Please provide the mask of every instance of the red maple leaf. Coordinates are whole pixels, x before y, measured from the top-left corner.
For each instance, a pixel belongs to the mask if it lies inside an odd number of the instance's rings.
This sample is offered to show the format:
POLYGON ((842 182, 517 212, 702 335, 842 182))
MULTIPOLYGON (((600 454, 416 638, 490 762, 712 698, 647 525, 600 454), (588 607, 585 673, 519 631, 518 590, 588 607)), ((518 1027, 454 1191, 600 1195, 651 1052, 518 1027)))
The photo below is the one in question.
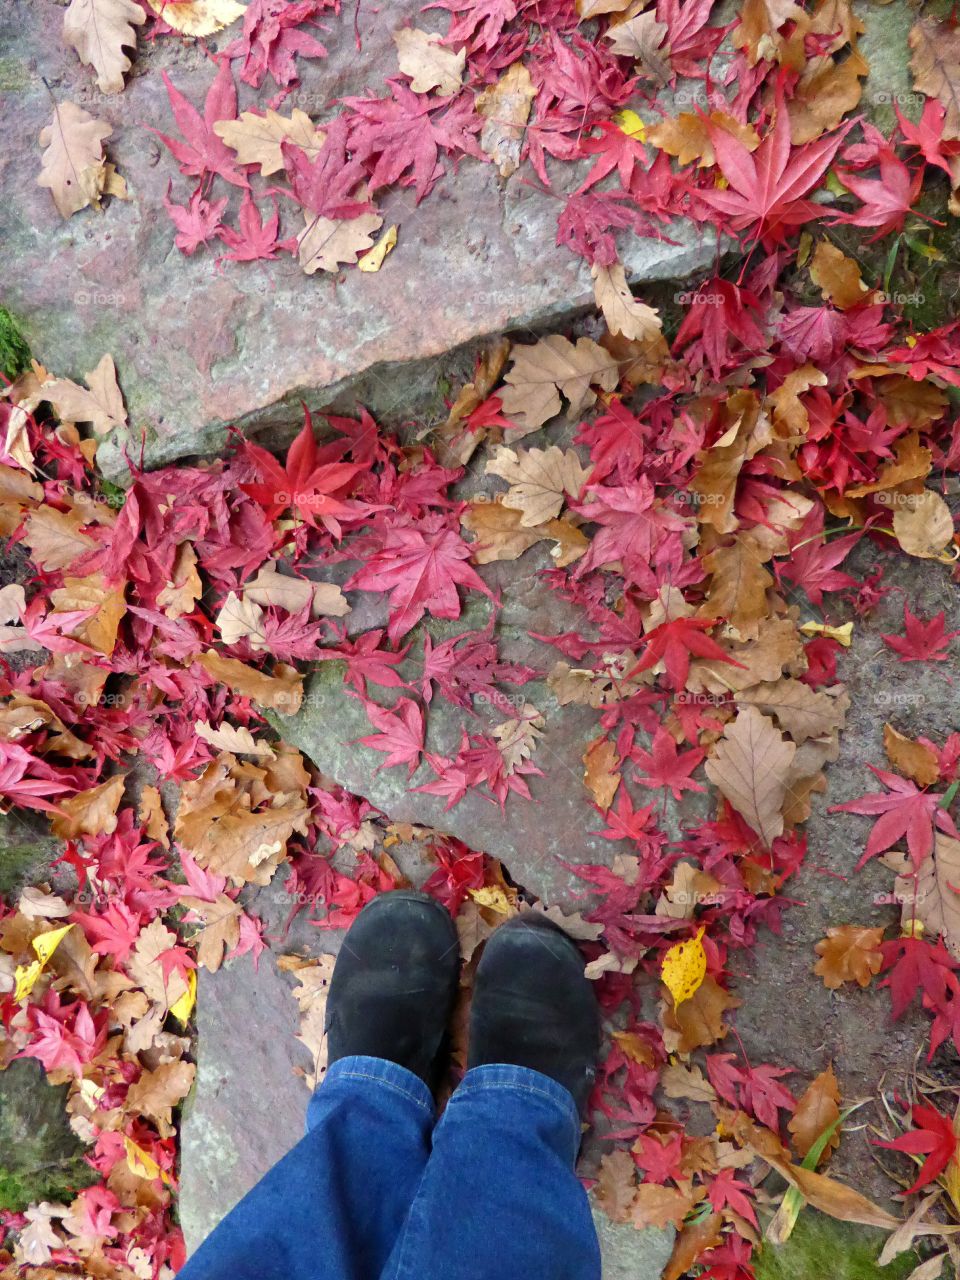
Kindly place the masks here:
POLYGON ((657 827, 652 817, 654 804, 634 809, 632 800, 624 783, 618 788, 616 804, 605 812, 606 827, 598 833, 603 839, 616 840, 628 839, 639 843, 645 841, 657 827))
POLYGON ((753 1251, 751 1243, 738 1235, 731 1235, 725 1244, 700 1254, 697 1261, 704 1269, 700 1272, 698 1280, 755 1280, 755 1273, 751 1263, 753 1251))
POLYGON ((328 0, 299 0, 295 3, 285 0, 250 0, 246 8, 241 36, 224 50, 224 56, 229 59, 243 58, 239 77, 246 83, 259 88, 268 71, 281 89, 297 81, 296 56, 326 57, 326 47, 308 33, 299 29, 301 25, 334 5, 328 0))
POLYGON ((792 1069, 775 1067, 770 1064, 762 1064, 756 1068, 736 1066, 733 1053, 706 1055, 707 1072, 712 1085, 724 1100, 751 1113, 763 1124, 775 1132, 779 1130, 778 1110, 782 1109, 792 1113, 796 1107, 796 1102, 790 1092, 779 1082, 779 1078, 792 1073, 792 1069))
POLYGON ((877 228, 876 233, 865 242, 870 243, 891 232, 901 230, 905 219, 919 195, 923 177, 922 164, 912 175, 906 164, 898 158, 890 146, 880 149, 878 160, 880 172, 880 179, 863 178, 845 169, 836 169, 839 180, 862 201, 861 208, 851 213, 840 214, 832 220, 832 225, 843 224, 877 228))
POLYGON ((702 793, 705 788, 692 780, 690 774, 704 758, 706 752, 695 747, 678 754, 677 744, 673 737, 663 726, 659 724, 654 735, 651 753, 634 746, 631 756, 644 770, 643 774, 637 774, 637 781, 649 788, 669 788, 675 799, 680 800, 685 789, 702 793))
POLYGON ((888 791, 866 794, 854 800, 830 807, 828 812, 847 812, 865 815, 879 815, 872 829, 863 855, 856 866, 858 870, 871 858, 888 849, 904 836, 912 860, 917 870, 932 851, 934 824, 949 834, 953 834, 953 823, 947 812, 939 806, 942 794, 919 790, 915 782, 869 764, 868 766, 888 791))
POLYGON ((671 1179, 678 1180, 682 1178, 683 1135, 678 1131, 668 1135, 648 1133, 641 1134, 632 1147, 634 1161, 645 1173, 644 1181, 662 1184, 671 1179))
POLYGON ((891 991, 893 1018, 899 1018, 911 1004, 918 991, 937 1008, 944 1006, 947 1000, 947 979, 958 966, 939 938, 935 945, 919 937, 906 936, 881 943, 884 970, 890 970, 879 985, 889 987, 891 991))
POLYGON ((774 560, 774 568, 778 582, 786 581, 803 590, 814 605, 821 606, 824 591, 830 592, 857 585, 856 578, 837 569, 861 537, 859 532, 828 541, 824 533, 824 508, 817 503, 811 509, 798 530, 788 532, 789 556, 785 561, 774 560))
POLYGON ((577 563, 573 576, 578 579, 591 570, 622 560, 626 576, 632 580, 649 580, 651 562, 655 560, 658 549, 673 534, 679 534, 685 527, 683 520, 656 503, 653 484, 647 476, 642 475, 628 484, 619 486, 593 485, 590 490, 593 500, 568 504, 571 508, 586 519, 600 526, 586 553, 577 563))
POLYGON ((387 528, 380 549, 373 552, 363 567, 353 574, 345 585, 346 590, 357 589, 390 593, 391 614, 388 629, 389 638, 394 642, 398 641, 429 611, 433 617, 459 619, 461 606, 457 590, 458 584, 476 590, 493 599, 492 593, 468 562, 472 550, 449 525, 442 514, 436 513, 423 519, 417 527, 397 524, 387 528))
POLYGON ((110 901, 100 914, 76 912, 72 916, 73 921, 80 924, 95 953, 102 955, 111 955, 121 964, 134 949, 141 925, 141 914, 131 910, 125 903, 110 901))
POLYGON ((724 1168, 712 1178, 708 1195, 709 1202, 716 1212, 721 1212, 727 1205, 756 1228, 758 1223, 751 1197, 757 1193, 749 1184, 737 1181, 735 1169, 724 1168))
POLYGON ((730 188, 726 191, 696 189, 695 197, 729 218, 723 228, 738 231, 750 230, 752 238, 770 246, 785 243, 789 231, 813 218, 822 216, 822 207, 805 198, 826 172, 850 127, 849 123, 809 144, 791 148, 789 121, 782 96, 778 100, 775 124, 753 153, 729 133, 708 123, 708 129, 719 167, 730 188))
POLYGON ((734 283, 716 276, 701 285, 689 295, 690 301, 674 342, 673 351, 674 356, 687 348, 685 359, 695 371, 707 364, 714 378, 719 380, 733 356, 732 343, 735 339, 748 353, 765 350, 767 340, 757 321, 762 318, 762 305, 758 296, 734 283))
POLYGON ((940 168, 952 179, 953 171, 949 162, 960 153, 960 140, 945 140, 943 135, 946 107, 934 98, 927 98, 919 121, 915 124, 902 114, 896 105, 895 110, 902 135, 908 143, 918 148, 927 163, 940 168))
POLYGON ((461 152, 486 160, 474 137, 482 125, 482 119, 474 109, 474 97, 470 92, 448 100, 415 93, 398 80, 388 80, 391 98, 346 98, 342 101, 349 111, 350 150, 366 168, 371 192, 395 182, 415 188, 417 204, 429 192, 443 171, 438 159, 441 150, 453 153, 461 152))
POLYGON ((913 1155, 922 1155, 926 1157, 915 1181, 905 1194, 911 1194, 935 1181, 956 1156, 960 1139, 954 1128, 952 1119, 931 1105, 918 1104, 912 1106, 911 1115, 915 1128, 890 1141, 874 1140, 876 1146, 913 1155))
POLYGON ((318 450, 314 437, 310 413, 305 410, 304 426, 290 447, 283 467, 272 454, 260 446, 244 441, 243 452, 256 468, 261 478, 257 483, 240 485, 241 489, 255 499, 272 519, 288 508, 297 510, 309 526, 316 527, 319 520, 337 539, 343 535, 338 517, 357 513, 358 507, 343 500, 343 495, 364 468, 357 464, 333 461, 343 451, 339 442, 318 450))
POLYGON ((79 999, 67 1007, 62 1006, 58 993, 49 989, 41 1006, 28 1005, 28 1016, 33 1039, 16 1057, 35 1057, 42 1063, 46 1071, 65 1070, 72 1071, 79 1079, 83 1073, 83 1066, 96 1057, 106 1043, 108 1012, 105 1008, 93 1018, 86 1002, 79 999))
POLYGON ((663 623, 648 633, 645 638, 645 651, 639 663, 629 672, 628 676, 653 667, 662 659, 672 688, 677 692, 686 686, 691 656, 720 661, 739 667, 743 666, 726 653, 713 639, 704 633, 716 624, 711 620, 691 618, 680 618, 663 623))
POLYGON ((237 119, 237 95, 228 58, 220 62, 218 72, 207 94, 202 118, 196 109, 170 81, 165 71, 162 75, 176 123, 184 141, 173 139, 155 129, 150 130, 158 135, 177 160, 182 173, 202 179, 216 173, 235 186, 247 188, 250 184, 237 165, 235 154, 214 131, 213 126, 220 121, 237 119))
POLYGON ((595 162, 575 194, 581 195, 616 170, 622 187, 626 190, 630 187, 635 168, 645 169, 647 164, 646 148, 642 142, 611 121, 603 120, 598 123, 599 134, 582 140, 580 151, 581 156, 596 156, 595 162))
POLYGON ((676 75, 701 78, 703 61, 709 62, 724 37, 725 28, 706 26, 716 0, 657 0, 656 11, 657 21, 667 24, 668 30, 665 42, 672 68, 676 75))
POLYGON ((949 656, 946 650, 949 641, 960 634, 960 630, 945 632, 945 612, 942 611, 927 623, 912 613, 905 601, 904 606, 905 636, 882 633, 881 638, 891 648, 900 655, 900 661, 946 661, 949 656))
POLYGON ((412 775, 416 768, 423 748, 425 730, 423 714, 419 706, 410 698, 402 698, 389 710, 370 700, 365 700, 365 710, 370 721, 380 732, 357 740, 363 745, 386 754, 386 759, 377 768, 377 772, 383 768, 404 763, 408 765, 408 776, 412 775))

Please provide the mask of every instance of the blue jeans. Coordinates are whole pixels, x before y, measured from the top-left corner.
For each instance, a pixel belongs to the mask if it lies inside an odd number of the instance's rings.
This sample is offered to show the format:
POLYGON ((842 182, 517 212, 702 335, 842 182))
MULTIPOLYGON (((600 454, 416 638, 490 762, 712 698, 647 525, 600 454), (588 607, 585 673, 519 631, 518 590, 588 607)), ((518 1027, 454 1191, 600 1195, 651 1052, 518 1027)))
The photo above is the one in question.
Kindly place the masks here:
POLYGON ((581 1127, 572 1097, 560 1084, 534 1070, 510 1065, 486 1065, 468 1071, 437 1124, 432 1096, 423 1081, 404 1068, 381 1059, 357 1056, 334 1062, 309 1104, 306 1136, 248 1193, 190 1258, 177 1280, 501 1280, 600 1280, 600 1251, 586 1195, 574 1171, 581 1127))

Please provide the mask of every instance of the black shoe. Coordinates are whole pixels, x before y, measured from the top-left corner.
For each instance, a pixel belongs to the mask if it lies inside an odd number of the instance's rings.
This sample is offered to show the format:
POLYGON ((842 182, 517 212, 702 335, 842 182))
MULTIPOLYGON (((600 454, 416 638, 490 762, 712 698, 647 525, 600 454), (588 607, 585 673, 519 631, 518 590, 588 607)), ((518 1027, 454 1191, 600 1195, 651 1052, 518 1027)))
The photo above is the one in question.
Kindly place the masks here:
POLYGON ((343 940, 330 984, 326 1016, 329 1062, 358 1054, 389 1060, 408 1069, 432 1086, 435 1066, 457 990, 460 957, 457 931, 446 909, 432 897, 415 891, 397 890, 377 896, 362 909, 343 940))
POLYGON ((593 1084, 600 1041, 599 1012, 591 982, 584 976, 584 959, 572 939, 549 920, 532 913, 515 918, 496 930, 486 944, 476 972, 471 1013, 468 1067, 504 1062, 527 1067, 551 1077, 569 1090, 582 1114, 593 1084))

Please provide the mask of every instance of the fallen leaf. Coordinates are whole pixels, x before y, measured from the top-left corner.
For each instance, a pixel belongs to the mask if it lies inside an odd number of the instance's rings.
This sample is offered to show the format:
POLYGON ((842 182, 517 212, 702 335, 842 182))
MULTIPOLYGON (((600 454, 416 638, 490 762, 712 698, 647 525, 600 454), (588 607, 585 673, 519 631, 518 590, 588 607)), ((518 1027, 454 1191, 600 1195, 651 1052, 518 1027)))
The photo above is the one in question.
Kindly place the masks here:
POLYGON ((701 926, 695 937, 687 939, 671 946, 662 956, 660 973, 661 979, 673 998, 675 1010, 683 1003, 691 999, 704 981, 707 967, 706 954, 701 940, 705 932, 705 926, 701 926))
POLYGON ((761 620, 768 616, 767 590, 773 586, 774 578, 763 565, 770 555, 751 537, 742 534, 727 545, 718 546, 702 557, 702 564, 710 576, 706 599, 696 613, 699 618, 726 619, 742 638, 756 638, 761 620))
POLYGON ((46 569, 67 569, 79 556, 92 549, 97 545, 91 537, 81 532, 85 520, 77 510, 61 512, 52 507, 43 506, 30 512, 27 518, 23 540, 32 552, 32 559, 46 569))
POLYGON ((940 773, 939 761, 936 753, 932 748, 901 734, 887 722, 883 731, 883 741, 885 753, 891 765, 902 774, 916 782, 921 787, 930 786, 938 780, 940 773))
POLYGON ((911 860, 900 855, 893 895, 902 905, 902 928, 912 930, 916 920, 932 937, 941 936, 946 947, 955 958, 960 959, 960 841, 939 831, 935 835, 933 853, 923 860, 914 877, 911 860))
POLYGON ((397 225, 391 225, 383 233, 371 249, 358 260, 358 269, 363 272, 374 272, 379 271, 386 257, 397 244, 398 234, 398 229, 397 225))
POLYGON ((397 51, 400 71, 411 78, 410 88, 417 93, 428 93, 435 90, 439 97, 447 97, 457 92, 461 85, 466 58, 466 48, 455 51, 443 44, 441 35, 414 28, 402 28, 392 35, 397 51))
POLYGON ((135 28, 146 21, 142 8, 131 0, 71 0, 63 16, 63 42, 75 50, 83 64, 92 66, 96 72, 98 89, 107 94, 120 93, 124 87, 124 74, 131 66, 130 58, 123 52, 124 47, 135 48, 137 36, 135 28))
POLYGON ((292 613, 299 613, 309 604, 312 617, 326 616, 343 617, 351 611, 340 587, 333 583, 316 581, 280 573, 272 561, 262 566, 256 577, 243 586, 243 601, 260 606, 275 606, 292 613))
POLYGON ((583 755, 584 773, 584 782, 598 807, 605 812, 609 809, 621 780, 621 775, 619 771, 620 761, 613 742, 602 734, 591 742, 583 755))
POLYGON ((723 735, 705 764, 707 776, 754 831, 766 848, 784 830, 782 811, 786 789, 786 778, 797 747, 783 737, 772 721, 751 705, 740 709, 735 720, 725 726, 723 735))
POLYGON ((61 419, 73 422, 89 422, 98 436, 103 436, 109 431, 127 427, 127 416, 117 379, 115 366, 111 356, 105 353, 95 369, 83 376, 88 388, 82 387, 68 379, 51 379, 41 384, 41 397, 51 403, 61 419))
POLYGON ((899 495, 904 499, 896 508, 893 518, 894 533, 902 549, 910 555, 921 558, 937 558, 952 541, 954 534, 954 522, 950 509, 939 494, 927 489, 917 495, 899 495))
POLYGON ((257 741, 249 729, 224 722, 220 727, 214 729, 209 723, 199 720, 194 723, 194 731, 198 737, 219 751, 224 751, 236 754, 245 754, 272 759, 275 755, 269 744, 264 741, 257 741))
POLYGON ((580 337, 575 345, 561 335, 552 335, 532 345, 514 344, 511 353, 511 365, 505 377, 506 386, 501 391, 503 412, 515 424, 514 435, 525 435, 541 426, 561 411, 561 392, 568 401, 567 418, 573 420, 596 401, 595 385, 606 391, 613 391, 619 379, 618 364, 612 356, 590 338, 580 337))
POLYGON ((181 1103, 192 1088, 197 1068, 193 1063, 179 1061, 164 1064, 151 1071, 145 1071, 128 1089, 125 1105, 134 1112, 148 1116, 154 1120, 162 1137, 171 1137, 177 1130, 172 1122, 172 1110, 181 1103))
POLYGON ((760 138, 753 125, 741 123, 725 112, 714 110, 707 115, 693 112, 682 112, 675 116, 669 116, 659 123, 647 128, 647 137, 650 143, 668 154, 677 158, 682 167, 696 161, 700 167, 715 167, 716 158, 708 126, 725 131, 737 139, 751 153, 760 145, 760 138))
POLYGON ((383 216, 375 212, 361 214, 354 218, 345 220, 335 220, 306 211, 304 215, 305 226, 297 237, 298 259, 305 273, 312 274, 319 270, 336 273, 342 265, 356 265, 361 254, 370 249, 374 243, 373 237, 382 225, 383 216))
POLYGON ((629 1220, 630 1211, 637 1189, 637 1167, 630 1152, 618 1149, 601 1156, 593 1196, 595 1201, 613 1222, 625 1222, 629 1220))
POLYGON ((234 0, 176 0, 175 4, 167 0, 146 0, 152 10, 169 26, 181 34, 197 38, 209 36, 221 30, 244 15, 245 7, 234 0))
MULTIPOLYGON (((839 1087, 833 1070, 830 1066, 814 1079, 800 1098, 796 1109, 787 1126, 793 1137, 793 1144, 799 1158, 803 1160, 820 1136, 840 1119, 840 1100, 839 1087)), ((840 1133, 837 1127, 817 1160, 818 1165, 827 1160, 831 1152, 837 1149, 840 1143, 840 1133)))
POLYGON ((499 476, 511 485, 501 499, 503 505, 521 511, 520 525, 524 528, 536 528, 558 516, 566 498, 578 498, 591 472, 583 468, 575 449, 564 451, 553 445, 545 449, 528 449, 519 453, 501 445, 493 458, 486 462, 485 473, 499 476))
POLYGON ((273 675, 257 670, 238 660, 221 656, 211 648, 195 660, 212 678, 225 684, 234 692, 243 697, 248 697, 263 707, 279 711, 286 715, 294 715, 301 707, 303 695, 303 678, 293 667, 278 663, 273 675))
POLYGON ((780 728, 799 745, 809 738, 820 738, 843 729, 850 702, 849 696, 838 686, 830 690, 815 690, 801 681, 790 678, 785 678, 778 681, 753 685, 735 694, 738 705, 752 705, 776 720, 780 728))
POLYGON ((666 85, 671 78, 672 72, 668 56, 669 49, 663 47, 669 29, 666 23, 658 21, 656 9, 650 9, 624 21, 610 25, 604 34, 611 42, 610 48, 615 54, 636 59, 635 71, 642 76, 652 80, 660 86, 666 85))
POLYGON ((619 262, 608 266, 594 264, 591 269, 597 306, 601 309, 610 333, 632 341, 640 341, 650 350, 661 347, 663 360, 669 353, 662 331, 662 325, 658 311, 644 303, 633 295, 628 284, 624 267, 619 262))
POLYGON ((816 944, 815 951, 820 958, 814 966, 813 972, 822 978, 825 986, 833 990, 838 989, 844 982, 856 981, 860 987, 866 988, 882 967, 883 957, 880 947, 883 937, 883 929, 849 924, 828 928, 826 937, 816 944))
POLYGON ((44 149, 38 185, 49 188, 59 213, 66 218, 99 200, 101 176, 104 162, 103 142, 113 131, 111 125, 95 118, 69 100, 55 105, 52 120, 40 133, 40 145, 44 149))
POLYGON ((797 1188, 812 1207, 838 1220, 886 1229, 893 1229, 899 1225, 899 1220, 847 1185, 827 1176, 788 1162, 771 1153, 761 1153, 763 1159, 793 1186, 797 1188))
POLYGON ((709 973, 692 996, 674 1008, 668 1005, 661 1007, 665 1044, 669 1052, 687 1054, 698 1048, 714 1044, 727 1034, 728 1027, 724 1020, 725 1011, 740 1006, 741 1001, 722 987, 709 973))
POLYGON ((91 612, 91 616, 65 629, 65 633, 107 656, 113 653, 117 641, 119 626, 126 613, 125 591, 126 583, 122 581, 108 584, 101 573, 95 573, 84 578, 64 577, 63 586, 52 591, 50 597, 55 613, 91 612))
POLYGON ((480 141, 481 148, 495 162, 502 177, 509 177, 519 166, 524 133, 532 104, 537 92, 529 72, 522 62, 514 62, 496 82, 477 95, 475 102, 476 111, 485 119, 480 141))
POLYGON ((263 115, 250 111, 243 111, 236 120, 220 120, 213 123, 213 132, 236 153, 238 163, 242 165, 257 164, 263 177, 284 169, 282 142, 288 141, 302 150, 310 161, 315 160, 326 139, 326 133, 317 127, 306 113, 295 107, 288 118, 269 108, 263 115))
POLYGON ((911 50, 910 67, 916 89, 941 103, 946 112, 941 131, 943 139, 960 139, 960 34, 952 23, 931 16, 919 19, 910 29, 908 40, 911 50))
POLYGON ((62 839, 73 839, 84 834, 89 835, 112 834, 117 828, 117 811, 123 796, 125 775, 119 774, 92 788, 79 792, 68 798, 59 800, 57 813, 52 816, 51 827, 53 834, 62 839))
POLYGON ((551 540, 556 544, 550 553, 557 567, 564 568, 578 559, 588 549, 589 541, 579 528, 563 519, 552 520, 540 527, 530 528, 523 526, 523 513, 496 500, 492 502, 474 502, 467 505, 460 517, 463 527, 476 535, 476 542, 472 546, 472 559, 481 565, 502 560, 514 560, 531 547, 544 540, 551 540))
POLYGON ((174 620, 193 611, 197 600, 202 593, 203 587, 197 568, 197 555, 191 542, 184 542, 178 547, 172 570, 171 578, 157 596, 157 604, 170 619, 174 620))
POLYGON ((869 300, 870 291, 863 282, 858 262, 844 254, 841 250, 826 240, 821 240, 817 245, 809 266, 810 279, 820 290, 824 300, 830 302, 841 310, 847 310, 869 300))

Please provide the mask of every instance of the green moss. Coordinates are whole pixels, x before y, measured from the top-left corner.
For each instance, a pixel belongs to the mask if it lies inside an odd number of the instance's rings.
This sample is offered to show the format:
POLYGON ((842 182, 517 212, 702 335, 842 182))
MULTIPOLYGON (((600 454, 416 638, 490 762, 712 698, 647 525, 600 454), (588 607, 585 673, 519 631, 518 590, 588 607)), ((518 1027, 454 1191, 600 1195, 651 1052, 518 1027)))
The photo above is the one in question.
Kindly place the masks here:
POLYGON ((36 1061, 17 1060, 0 1073, 0 1209, 20 1211, 28 1205, 45 1199, 70 1202, 79 1190, 97 1181, 98 1176, 83 1159, 84 1149, 70 1128, 65 1110, 67 1087, 53 1087, 47 1083, 43 1070, 36 1061))
POLYGON ((883 1231, 835 1221, 807 1207, 803 1210, 791 1235, 784 1245, 775 1247, 765 1243, 754 1257, 756 1280, 905 1280, 920 1262, 916 1252, 909 1250, 884 1267, 878 1265, 877 1259, 887 1237, 883 1231))
POLYGON ((30 366, 30 350, 15 320, 5 308, 0 307, 0 371, 6 379, 13 380, 30 366))

